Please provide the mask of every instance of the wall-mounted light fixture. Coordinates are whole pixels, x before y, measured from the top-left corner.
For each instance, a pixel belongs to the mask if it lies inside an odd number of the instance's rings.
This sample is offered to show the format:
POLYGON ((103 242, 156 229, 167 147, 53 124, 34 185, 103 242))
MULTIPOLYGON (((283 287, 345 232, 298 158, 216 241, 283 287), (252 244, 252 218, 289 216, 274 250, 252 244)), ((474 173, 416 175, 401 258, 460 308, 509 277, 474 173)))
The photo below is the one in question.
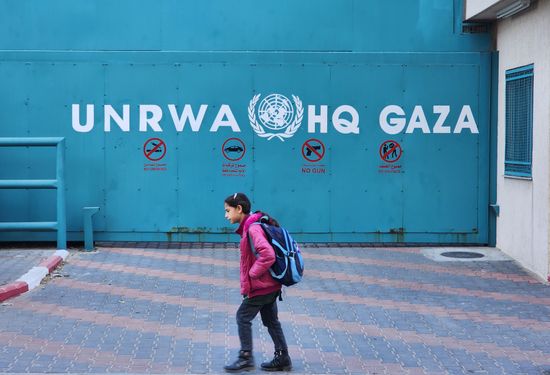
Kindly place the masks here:
POLYGON ((531 0, 516 0, 509 5, 500 10, 496 13, 496 17, 497 19, 501 19, 509 17, 518 13, 527 8, 531 5, 531 0))

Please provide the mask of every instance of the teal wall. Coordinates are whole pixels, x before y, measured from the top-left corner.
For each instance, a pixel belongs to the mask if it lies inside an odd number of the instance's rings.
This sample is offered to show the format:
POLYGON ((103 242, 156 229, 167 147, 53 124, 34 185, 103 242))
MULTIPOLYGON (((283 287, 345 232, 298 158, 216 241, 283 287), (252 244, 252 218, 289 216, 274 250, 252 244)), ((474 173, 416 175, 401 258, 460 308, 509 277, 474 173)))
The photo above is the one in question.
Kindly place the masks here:
MULTIPOLYGON (((0 4, 0 137, 29 136, 64 136, 67 141, 67 207, 69 239, 82 240, 82 206, 98 206, 102 209, 94 218, 99 240, 230 240, 232 230, 223 218, 223 198, 236 191, 248 192, 256 208, 271 212, 301 240, 318 241, 489 243, 489 201, 491 106, 491 35, 461 33, 462 1, 421 0, 381 1, 324 0, 263 2, 189 1, 5 1, 0 4), (297 122, 298 96, 303 112, 299 128, 287 140, 260 138, 251 127, 250 110, 257 116, 261 100, 273 92, 289 98, 297 122), (423 108, 430 133, 417 129, 410 133, 386 134, 380 125, 380 112, 390 104, 403 108, 407 123, 417 105, 423 108), (444 125, 453 130, 465 106, 471 109, 479 133, 466 129, 458 134, 432 134, 440 115, 433 113, 433 106, 448 106, 449 112, 444 125), (196 116, 200 105, 208 105, 200 130, 195 133, 188 122, 182 131, 176 131, 168 106, 173 103, 179 114, 188 103, 196 116), (243 176, 227 176, 222 146, 231 138, 240 138, 247 149, 239 163, 243 176), (359 133, 342 134, 331 122, 333 112, 343 104, 357 110, 359 133), (161 131, 140 131, 140 105, 157 105, 162 112, 161 131), (166 156, 156 166, 167 170, 147 170, 153 163, 144 157, 144 143, 151 138, 161 138, 166 145, 166 156), (110 105, 121 116, 124 104, 129 106, 129 132, 112 123, 112 131, 105 131, 104 105, 110 105), (313 164, 302 156, 303 143, 312 137, 325 143, 324 159, 313 164), (328 106, 327 132, 308 132, 309 105, 319 114, 322 105, 328 106), (74 131, 73 104, 80 105, 80 122, 86 121, 86 105, 94 105, 94 127, 88 132, 74 131), (384 162, 378 153, 382 142, 397 141, 404 151, 397 163, 384 162), (229 107, 240 132, 225 126, 210 132, 219 110, 229 107), (262 94, 256 106, 250 103, 255 94, 262 94), (315 166, 325 173, 304 173, 315 166)), ((55 214, 54 191, 0 191, 0 221, 54 220, 55 214)), ((0 149, 0 178, 52 178, 55 171, 53 149, 0 149)), ((55 237, 50 233, 0 233, 1 240, 46 239, 55 237)))
POLYGON ((488 51, 490 39, 487 35, 461 35, 462 0, 396 0, 388 1, 366 0, 285 0, 272 1, 240 0, 229 2, 225 0, 194 1, 188 0, 98 0, 94 1, 82 0, 2 0, 0 18, 0 50, 118 51, 275 51, 282 53, 293 51, 344 52, 455 52, 488 51))

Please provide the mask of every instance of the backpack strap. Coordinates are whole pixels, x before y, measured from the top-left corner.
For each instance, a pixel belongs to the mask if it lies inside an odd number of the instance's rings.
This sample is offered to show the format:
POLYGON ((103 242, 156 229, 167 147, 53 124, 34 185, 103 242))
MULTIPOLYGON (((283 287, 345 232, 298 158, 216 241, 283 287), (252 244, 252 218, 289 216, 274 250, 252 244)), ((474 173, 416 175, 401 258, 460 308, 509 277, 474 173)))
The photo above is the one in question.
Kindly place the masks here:
MULTIPOLYGON (((247 235, 252 252, 256 258, 258 258, 258 254, 256 250, 252 239, 249 233, 247 231, 247 235)), ((254 222, 256 223, 252 223, 251 225, 257 224, 262 225, 258 222, 254 222)))

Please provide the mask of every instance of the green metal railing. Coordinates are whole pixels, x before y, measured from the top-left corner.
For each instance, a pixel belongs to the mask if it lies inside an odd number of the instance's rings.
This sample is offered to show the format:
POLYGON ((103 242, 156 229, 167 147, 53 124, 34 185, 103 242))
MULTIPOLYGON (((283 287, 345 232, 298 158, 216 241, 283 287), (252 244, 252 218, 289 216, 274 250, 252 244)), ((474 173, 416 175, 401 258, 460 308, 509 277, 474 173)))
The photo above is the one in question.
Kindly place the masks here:
POLYGON ((56 209, 57 213, 57 217, 55 222, 0 222, 0 231, 22 231, 53 230, 57 230, 57 249, 66 249, 66 237, 67 239, 66 221, 65 184, 64 175, 65 153, 65 138, 0 138, 0 147, 56 147, 56 180, 33 180, 29 179, 9 180, 8 179, 0 180, 0 189, 57 189, 56 209))

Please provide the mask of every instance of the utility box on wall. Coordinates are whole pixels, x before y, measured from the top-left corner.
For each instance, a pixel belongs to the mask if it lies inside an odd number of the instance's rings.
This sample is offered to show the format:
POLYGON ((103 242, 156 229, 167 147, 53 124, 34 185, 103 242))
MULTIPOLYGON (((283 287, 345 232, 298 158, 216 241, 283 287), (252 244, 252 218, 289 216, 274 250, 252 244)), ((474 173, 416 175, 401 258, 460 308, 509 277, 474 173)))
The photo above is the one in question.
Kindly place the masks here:
MULTIPOLYGON (((251 9, 215 1, 209 5, 192 2, 161 2, 159 17, 164 21, 150 32, 156 36, 140 47, 132 33, 110 39, 103 29, 88 35, 67 36, 18 34, 18 43, 0 39, 0 136, 61 136, 66 138, 67 223, 70 239, 82 239, 81 207, 93 205, 102 208, 95 218, 98 240, 227 241, 234 228, 229 228, 223 217, 223 198, 239 190, 253 198, 253 208, 265 210, 283 222, 301 241, 487 243, 489 234, 489 185, 491 70, 490 38, 486 34, 465 35, 457 25, 459 2, 422 1, 366 7, 363 1, 326 1, 300 3, 280 2, 279 8, 255 3, 251 9), (391 13, 403 22, 382 35, 375 14, 393 11, 398 8, 419 14, 415 22, 402 13, 391 13), (173 17, 194 9, 203 21, 198 29, 174 23, 173 17), (352 21, 331 32, 307 18, 312 15, 352 21), (250 24, 232 28, 245 12, 250 24), (219 34, 220 21, 229 27, 219 34), (151 52, 146 43, 159 47, 151 52), (126 44, 132 51, 119 51, 126 44)), ((46 192, 0 192, 0 221, 30 220, 38 216, 55 216, 55 205, 50 205, 46 192)), ((11 160, 0 170, 0 179, 48 173, 44 166, 49 156, 26 151, 15 154, 10 149, 0 149, 2 160, 11 160)), ((107 3, 74 15, 76 5, 60 0, 61 17, 77 17, 109 8, 107 3)), ((47 233, 1 233, 2 238, 12 240, 48 238, 47 233)), ((140 17, 153 3, 142 1, 144 6, 127 8, 140 17)), ((106 20, 113 32, 120 27, 112 20, 106 20)))

